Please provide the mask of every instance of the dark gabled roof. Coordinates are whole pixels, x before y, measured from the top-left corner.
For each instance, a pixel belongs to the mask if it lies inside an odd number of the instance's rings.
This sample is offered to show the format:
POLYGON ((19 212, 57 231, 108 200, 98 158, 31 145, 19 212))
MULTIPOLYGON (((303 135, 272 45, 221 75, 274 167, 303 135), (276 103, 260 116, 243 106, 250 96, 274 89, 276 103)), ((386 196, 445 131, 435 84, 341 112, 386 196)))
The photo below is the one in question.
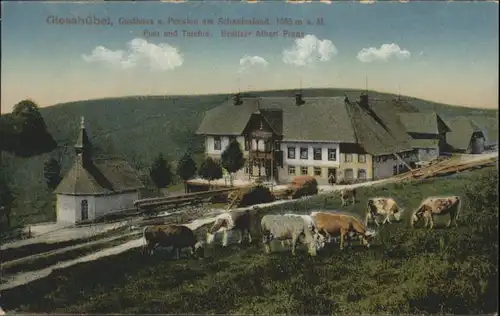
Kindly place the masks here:
POLYGON ((346 103, 343 97, 324 97, 304 98, 305 103, 300 106, 295 106, 295 98, 278 97, 274 98, 243 98, 243 103, 235 106, 231 99, 206 112, 205 116, 196 134, 213 135, 241 135, 252 113, 258 110, 264 113, 270 109, 282 109, 282 128, 283 140, 294 141, 307 141, 353 143, 358 143, 369 153, 378 155, 411 150, 410 139, 394 111, 389 111, 385 108, 368 111, 361 108, 357 102, 346 103))
POLYGON ((57 194, 80 195, 93 195, 117 193, 127 191, 136 190, 144 187, 136 172, 125 160, 119 159, 98 159, 87 164, 82 163, 82 159, 78 158, 54 191, 57 194))
POLYGON ((439 122, 445 125, 445 129, 450 129, 446 125, 444 121, 440 118, 438 114, 434 112, 419 112, 417 113, 399 113, 399 116, 407 132, 411 133, 434 134, 436 135, 439 134, 439 122))
POLYGON ((281 109, 262 109, 259 111, 271 128, 275 134, 279 135, 283 135, 283 110, 281 109))
POLYGON ((451 132, 447 134, 447 143, 453 147, 457 149, 468 149, 472 135, 476 132, 480 132, 484 135, 481 127, 475 122, 471 119, 467 117, 456 117, 445 122, 451 128, 451 132))

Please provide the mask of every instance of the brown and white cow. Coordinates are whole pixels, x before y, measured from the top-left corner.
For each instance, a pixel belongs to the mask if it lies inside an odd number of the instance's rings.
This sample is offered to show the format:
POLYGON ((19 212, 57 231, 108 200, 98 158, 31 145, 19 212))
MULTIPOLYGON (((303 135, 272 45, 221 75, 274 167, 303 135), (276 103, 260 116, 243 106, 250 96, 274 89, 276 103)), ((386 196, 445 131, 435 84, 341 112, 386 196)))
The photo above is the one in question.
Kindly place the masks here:
POLYGON ((448 222, 447 227, 451 227, 452 221, 458 228, 457 219, 460 212, 461 204, 461 200, 459 196, 436 196, 434 197, 429 197, 423 200, 419 207, 415 211, 412 216, 411 221, 411 226, 413 227, 415 223, 422 218, 426 219, 424 227, 430 226, 429 227, 431 230, 434 226, 434 216, 439 215, 437 216, 449 214, 450 218, 448 222))
POLYGON ((346 206, 350 198, 352 200, 352 204, 356 204, 356 189, 354 188, 352 189, 345 189, 341 190, 340 195, 342 203, 342 206, 346 206))
POLYGON ((366 247, 370 247, 370 243, 375 236, 377 232, 368 228, 357 218, 351 215, 327 212, 312 212, 311 216, 314 220, 316 227, 320 233, 324 234, 330 241, 331 238, 340 236, 340 249, 344 249, 344 240, 349 237, 357 235, 361 241, 366 247))
POLYGON ((191 255, 194 255, 197 250, 203 247, 202 242, 198 242, 192 230, 186 226, 170 224, 171 225, 160 225, 146 226, 143 230, 143 236, 144 240, 143 253, 153 254, 155 248, 160 247, 172 247, 176 254, 176 259, 179 259, 180 255, 180 250, 184 248, 190 248, 191 255))
POLYGON ((374 198, 370 198, 367 202, 367 208, 365 220, 365 224, 368 225, 370 219, 372 219, 377 226, 379 226, 377 219, 378 216, 386 216, 381 224, 391 223, 390 218, 392 215, 396 221, 399 221, 404 209, 400 209, 396 202, 393 198, 385 197, 376 197, 374 198))
POLYGON ((215 237, 215 233, 222 231, 223 233, 223 239, 222 246, 225 247, 228 245, 228 231, 238 231, 240 236, 238 243, 241 243, 246 233, 249 243, 252 243, 251 228, 252 217, 249 210, 244 211, 235 211, 223 213, 217 216, 213 225, 208 231, 206 240, 207 244, 213 244, 215 237))

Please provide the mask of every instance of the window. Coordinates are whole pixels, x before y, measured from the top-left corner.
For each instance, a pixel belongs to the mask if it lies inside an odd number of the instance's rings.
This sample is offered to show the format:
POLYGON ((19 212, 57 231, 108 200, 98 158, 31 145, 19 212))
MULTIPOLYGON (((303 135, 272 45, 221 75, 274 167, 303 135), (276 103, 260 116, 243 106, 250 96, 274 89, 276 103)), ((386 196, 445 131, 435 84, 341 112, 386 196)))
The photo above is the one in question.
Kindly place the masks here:
POLYGON ((313 148, 313 159, 316 160, 322 160, 322 148, 313 148))
POLYGON ((328 160, 331 161, 336 161, 336 149, 332 148, 328 148, 328 160))
POLYGON ((365 163, 366 161, 366 155, 364 154, 358 154, 358 163, 365 163))
POLYGON ((245 168, 245 172, 244 170, 245 174, 249 174, 250 173, 250 169, 249 165, 246 165, 245 168))
POLYGON ((270 141, 264 141, 264 151, 266 152, 270 152, 272 148, 272 142, 270 141))
POLYGON ((288 147, 288 159, 295 159, 296 149, 295 147, 288 147))
POLYGON ((352 154, 345 154, 345 162, 352 162, 353 159, 352 154))
POLYGON ((300 168, 301 172, 301 175, 308 175, 308 167, 305 166, 300 168))
POLYGON ((288 174, 291 175, 295 175, 296 173, 295 166, 288 166, 288 174))
POLYGON ((358 177, 356 177, 360 180, 366 180, 366 170, 364 169, 358 169, 358 177))
POLYGON ((249 150, 249 140, 247 139, 245 139, 244 144, 244 150, 247 151, 249 150))
POLYGON ((399 167, 399 172, 400 172, 404 171, 404 167, 405 168, 403 164, 400 164, 399 167))
POLYGON ((215 136, 214 139, 214 150, 221 150, 221 137, 217 136, 215 136))
POLYGON ((81 203, 81 220, 87 220, 88 218, 88 201, 86 200, 82 200, 81 203))
POLYGON ((236 140, 236 136, 229 136, 229 142, 233 142, 231 141, 236 140))
POLYGON ((376 156, 375 158, 375 162, 379 163, 381 160, 380 156, 376 156))
POLYGON ((308 158, 308 148, 300 148, 300 159, 302 159, 307 160, 308 158))
POLYGON ((319 167, 314 167, 314 176, 316 176, 321 177, 322 175, 322 169, 319 167))
POLYGON ((349 181, 353 180, 353 169, 345 169, 344 172, 344 176, 345 180, 349 181))
POLYGON ((393 168, 393 175, 396 175, 397 173, 397 165, 394 165, 393 168))

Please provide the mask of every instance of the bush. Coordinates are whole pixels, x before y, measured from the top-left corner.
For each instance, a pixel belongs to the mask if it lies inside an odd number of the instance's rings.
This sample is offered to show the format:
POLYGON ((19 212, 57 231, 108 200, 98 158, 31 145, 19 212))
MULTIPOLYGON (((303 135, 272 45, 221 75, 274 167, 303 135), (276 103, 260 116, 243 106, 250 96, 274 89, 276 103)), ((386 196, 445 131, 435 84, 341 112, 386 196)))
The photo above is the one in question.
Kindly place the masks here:
POLYGON ((294 199, 299 198, 304 196, 315 195, 318 193, 318 185, 317 180, 313 178, 313 179, 306 182, 297 190, 293 193, 292 198, 294 199))
POLYGON ((256 185, 258 186, 253 187, 250 191, 243 195, 243 196, 239 204, 240 207, 249 206, 262 203, 269 203, 275 201, 274 197, 270 191, 267 187, 260 185, 256 185))

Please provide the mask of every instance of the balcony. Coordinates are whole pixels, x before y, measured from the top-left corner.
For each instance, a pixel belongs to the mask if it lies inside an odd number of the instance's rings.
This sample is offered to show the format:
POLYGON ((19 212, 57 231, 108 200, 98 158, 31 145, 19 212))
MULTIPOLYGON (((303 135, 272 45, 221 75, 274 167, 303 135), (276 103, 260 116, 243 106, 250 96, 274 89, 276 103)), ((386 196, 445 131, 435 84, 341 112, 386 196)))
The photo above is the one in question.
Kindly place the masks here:
POLYGON ((274 153, 270 150, 251 150, 249 151, 250 157, 251 157, 255 159, 271 159, 273 154, 274 153))

